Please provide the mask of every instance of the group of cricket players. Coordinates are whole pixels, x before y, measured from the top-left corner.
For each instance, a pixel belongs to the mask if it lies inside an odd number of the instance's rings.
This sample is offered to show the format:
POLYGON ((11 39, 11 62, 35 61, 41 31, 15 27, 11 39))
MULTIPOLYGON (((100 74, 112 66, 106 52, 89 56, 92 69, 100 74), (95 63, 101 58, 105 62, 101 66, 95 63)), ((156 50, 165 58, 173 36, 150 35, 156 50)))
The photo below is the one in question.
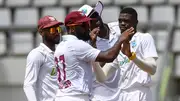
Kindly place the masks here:
MULTIPOLYGON (((28 54, 27 59, 24 83, 24 91, 28 101, 153 101, 152 93, 150 89, 152 85, 151 75, 155 75, 157 66, 156 67, 158 57, 153 38, 149 33, 142 33, 137 31, 138 19, 138 15, 135 9, 128 7, 123 8, 119 13, 118 19, 116 21, 108 23, 104 23, 101 17, 104 7, 102 2, 99 1, 94 8, 86 4, 79 8, 79 10, 70 12, 61 23, 54 17, 50 15, 45 16, 39 19, 38 24, 38 31, 42 37, 42 43, 28 54)), ((109 19, 114 15, 109 14, 109 19)))

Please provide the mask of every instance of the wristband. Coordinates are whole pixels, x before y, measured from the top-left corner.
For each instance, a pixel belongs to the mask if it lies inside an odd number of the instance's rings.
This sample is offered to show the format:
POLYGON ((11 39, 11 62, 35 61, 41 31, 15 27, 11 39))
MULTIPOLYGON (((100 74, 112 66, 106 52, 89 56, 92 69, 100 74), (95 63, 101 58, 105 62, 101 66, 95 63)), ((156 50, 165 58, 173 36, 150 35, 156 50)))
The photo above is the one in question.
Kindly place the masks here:
POLYGON ((134 52, 133 51, 131 57, 129 57, 130 60, 134 60, 136 57, 136 53, 134 52))

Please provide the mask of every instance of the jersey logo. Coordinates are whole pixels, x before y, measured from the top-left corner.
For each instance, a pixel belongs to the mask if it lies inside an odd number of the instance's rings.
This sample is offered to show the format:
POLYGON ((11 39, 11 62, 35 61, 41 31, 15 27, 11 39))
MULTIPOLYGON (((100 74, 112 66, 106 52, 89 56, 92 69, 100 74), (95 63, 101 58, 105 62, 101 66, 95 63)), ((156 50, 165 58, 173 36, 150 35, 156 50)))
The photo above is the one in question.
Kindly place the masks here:
POLYGON ((56 70, 54 66, 51 72, 51 76, 55 76, 56 72, 56 70))
POLYGON ((121 66, 125 64, 130 62, 131 61, 127 58, 126 58, 118 63, 120 63, 120 67, 121 66))
POLYGON ((135 40, 131 42, 132 49, 133 48, 137 46, 137 45, 136 41, 135 40))
POLYGON ((119 61, 120 59, 119 63, 121 67, 122 66, 130 62, 129 57, 128 59, 125 55, 124 57, 120 52, 119 56, 120 55, 119 61))

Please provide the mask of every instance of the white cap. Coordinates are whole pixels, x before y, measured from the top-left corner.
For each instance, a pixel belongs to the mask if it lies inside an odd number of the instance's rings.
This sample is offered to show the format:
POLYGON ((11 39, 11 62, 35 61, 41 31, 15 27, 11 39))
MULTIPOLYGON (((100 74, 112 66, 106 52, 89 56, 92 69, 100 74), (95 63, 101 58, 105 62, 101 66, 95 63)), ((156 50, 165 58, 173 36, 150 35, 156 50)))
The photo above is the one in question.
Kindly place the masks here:
POLYGON ((87 5, 83 5, 78 11, 83 11, 81 12, 87 16, 89 16, 89 15, 93 9, 91 6, 87 5))
POLYGON ((95 7, 96 8, 90 7, 92 6, 86 5, 86 4, 81 7, 78 11, 82 11, 86 16, 90 16, 89 15, 93 9, 95 11, 99 14, 100 17, 103 10, 103 6, 104 7, 102 3, 103 2, 98 1, 95 7))

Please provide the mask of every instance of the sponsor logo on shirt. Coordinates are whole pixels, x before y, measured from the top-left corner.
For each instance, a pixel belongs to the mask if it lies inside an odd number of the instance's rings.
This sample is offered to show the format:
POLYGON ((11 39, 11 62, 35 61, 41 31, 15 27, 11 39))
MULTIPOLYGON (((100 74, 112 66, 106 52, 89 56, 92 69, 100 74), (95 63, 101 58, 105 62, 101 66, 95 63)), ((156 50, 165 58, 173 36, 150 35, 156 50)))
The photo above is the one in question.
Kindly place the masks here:
POLYGON ((56 68, 54 67, 53 67, 51 72, 51 76, 55 76, 56 72, 56 68))
POLYGON ((121 58, 120 59, 120 63, 119 61, 120 66, 124 65, 130 62, 129 57, 128 59, 125 55, 124 57, 121 53, 119 54, 121 58))
POLYGON ((131 61, 127 58, 123 59, 125 60, 120 61, 120 66, 121 66, 131 61))

